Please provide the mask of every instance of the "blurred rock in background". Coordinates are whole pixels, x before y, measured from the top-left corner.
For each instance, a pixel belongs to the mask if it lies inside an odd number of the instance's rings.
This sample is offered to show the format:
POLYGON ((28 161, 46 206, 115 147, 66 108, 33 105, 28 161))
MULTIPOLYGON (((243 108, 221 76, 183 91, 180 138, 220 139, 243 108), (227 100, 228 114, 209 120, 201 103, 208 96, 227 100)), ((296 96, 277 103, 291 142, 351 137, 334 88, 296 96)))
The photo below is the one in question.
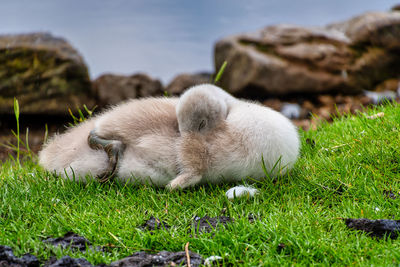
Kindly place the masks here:
POLYGON ((212 74, 208 73, 197 73, 193 74, 183 73, 185 74, 180 74, 175 77, 174 78, 169 84, 166 88, 165 91, 170 95, 179 95, 184 91, 189 88, 196 85, 207 83, 211 83, 212 81, 212 74))
POLYGON ((34 33, 32 34, 8 35, 0 35, 0 113, 12 114, 14 97, 18 99, 22 113, 27 114, 53 114, 64 115, 68 114, 68 108, 74 109, 83 105, 92 106, 96 103, 91 93, 91 84, 87 68, 80 54, 69 44, 64 39, 55 37, 46 33, 34 33))
POLYGON ((215 48, 215 65, 217 70, 225 60, 229 63, 219 84, 235 95, 245 97, 260 98, 275 95, 279 96, 296 93, 334 93, 355 94, 360 93, 364 90, 373 90, 375 86, 388 79, 399 78, 400 70, 400 12, 391 11, 387 12, 370 12, 340 23, 331 24, 325 27, 304 27, 292 25, 279 25, 269 26, 255 32, 226 37, 216 43, 215 48))
POLYGON ((93 87, 94 95, 96 95, 98 100, 98 105, 102 107, 109 105, 113 105, 125 100, 132 98, 146 97, 153 96, 159 96, 163 94, 163 87, 160 81, 152 78, 145 74, 135 74, 130 76, 126 76, 110 74, 104 74, 99 77, 93 81, 93 87))

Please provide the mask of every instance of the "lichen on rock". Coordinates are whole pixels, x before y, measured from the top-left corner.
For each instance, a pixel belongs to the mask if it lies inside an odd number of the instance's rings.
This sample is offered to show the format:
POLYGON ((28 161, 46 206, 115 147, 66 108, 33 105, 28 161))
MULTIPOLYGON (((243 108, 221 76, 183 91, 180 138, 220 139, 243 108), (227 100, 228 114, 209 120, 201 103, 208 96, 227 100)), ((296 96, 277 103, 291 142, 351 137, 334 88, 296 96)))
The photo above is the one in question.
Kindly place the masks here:
POLYGON ((13 100, 15 96, 18 99, 20 104, 22 113, 29 114, 45 114, 49 113, 63 115, 68 113, 68 108, 74 109, 83 105, 91 106, 94 104, 91 94, 91 85, 88 71, 83 59, 75 49, 63 39, 54 37, 46 33, 34 33, 32 34, 6 35, 0 35, 0 113, 6 114, 13 112, 13 100))

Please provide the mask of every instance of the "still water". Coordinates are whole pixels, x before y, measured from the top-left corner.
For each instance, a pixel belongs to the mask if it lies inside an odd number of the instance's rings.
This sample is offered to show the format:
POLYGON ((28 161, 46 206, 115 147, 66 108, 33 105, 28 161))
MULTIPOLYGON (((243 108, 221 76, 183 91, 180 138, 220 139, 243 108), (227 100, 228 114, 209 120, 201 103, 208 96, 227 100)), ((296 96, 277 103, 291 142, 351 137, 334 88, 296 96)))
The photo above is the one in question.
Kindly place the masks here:
POLYGON ((289 23, 303 25, 322 25, 333 22, 343 20, 366 11, 382 11, 387 10, 398 2, 394 0, 252 0, 146 0, 139 1, 116 0, 2 0, 0 12, 0 34, 11 33, 23 33, 39 31, 49 32, 56 36, 64 37, 82 54, 88 66, 92 79, 105 72, 125 74, 144 72, 167 83, 178 73, 208 71, 213 71, 213 45, 218 39, 228 35, 258 29, 264 26, 279 23, 289 23))

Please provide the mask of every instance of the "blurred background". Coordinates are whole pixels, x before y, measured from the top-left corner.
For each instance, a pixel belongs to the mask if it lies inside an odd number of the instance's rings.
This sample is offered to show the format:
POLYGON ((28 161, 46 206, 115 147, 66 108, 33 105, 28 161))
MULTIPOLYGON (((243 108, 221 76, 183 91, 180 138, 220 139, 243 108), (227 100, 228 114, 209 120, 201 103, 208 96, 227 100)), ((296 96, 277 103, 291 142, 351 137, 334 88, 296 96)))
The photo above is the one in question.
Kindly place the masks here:
POLYGON ((145 72, 167 84, 177 74, 185 72, 213 72, 213 46, 217 40, 229 35, 256 30, 268 25, 286 23, 307 26, 322 26, 329 23, 341 21, 368 11, 386 11, 397 3, 392 0, 301 0, 297 1, 285 0, 212 0, 196 1, 174 0, 149 0, 145 1, 115 0, 100 1, 96 0, 43 0, 39 1, 21 0, 7 0, 2 2, 0 13, 0 34, 8 34, 39 32, 49 32, 56 36, 65 38, 82 54, 89 68, 89 73, 93 79, 106 72, 129 74, 137 72, 145 72))
POLYGON ((108 106, 117 104, 128 99, 153 96, 178 96, 187 88, 196 84, 213 81, 217 72, 226 61, 226 69, 217 84, 237 97, 255 100, 284 114, 303 130, 316 129, 320 122, 331 122, 333 116, 354 113, 367 107, 393 101, 399 102, 400 83, 400 2, 388 0, 301 0, 297 1, 281 0, 212 0, 197 1, 169 0, 130 1, 126 0, 71 0, 67 1, 57 0, 4 0, 0 12, 0 146, 0 160, 7 158, 16 139, 12 132, 16 127, 14 98, 18 100, 21 113, 19 121, 22 130, 29 128, 29 143, 34 152, 39 150, 46 136, 65 130, 68 125, 76 123, 108 106))

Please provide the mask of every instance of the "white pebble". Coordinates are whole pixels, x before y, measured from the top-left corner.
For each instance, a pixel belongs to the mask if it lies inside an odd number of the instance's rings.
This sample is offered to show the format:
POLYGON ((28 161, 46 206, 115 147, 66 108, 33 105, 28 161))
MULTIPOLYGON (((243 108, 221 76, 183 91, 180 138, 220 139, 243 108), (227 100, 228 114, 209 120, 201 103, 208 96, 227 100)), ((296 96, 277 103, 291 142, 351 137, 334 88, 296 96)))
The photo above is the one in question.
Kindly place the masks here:
POLYGON ((211 256, 207 258, 206 258, 204 262, 204 265, 207 266, 213 266, 212 262, 213 263, 215 261, 221 260, 223 258, 220 256, 211 256))
POLYGON ((387 90, 387 91, 380 92, 368 91, 364 91, 364 94, 368 97, 370 98, 374 105, 375 104, 380 104, 384 102, 385 100, 388 101, 394 101, 396 97, 396 93, 392 91, 387 90))
POLYGON ((254 197, 254 195, 259 193, 260 192, 256 189, 252 187, 241 186, 237 186, 228 190, 226 193, 227 198, 230 199, 239 198, 244 196, 253 197, 254 197))
POLYGON ((280 112, 285 116, 290 119, 299 119, 301 114, 301 107, 299 104, 285 103, 284 103, 282 107, 280 112))

